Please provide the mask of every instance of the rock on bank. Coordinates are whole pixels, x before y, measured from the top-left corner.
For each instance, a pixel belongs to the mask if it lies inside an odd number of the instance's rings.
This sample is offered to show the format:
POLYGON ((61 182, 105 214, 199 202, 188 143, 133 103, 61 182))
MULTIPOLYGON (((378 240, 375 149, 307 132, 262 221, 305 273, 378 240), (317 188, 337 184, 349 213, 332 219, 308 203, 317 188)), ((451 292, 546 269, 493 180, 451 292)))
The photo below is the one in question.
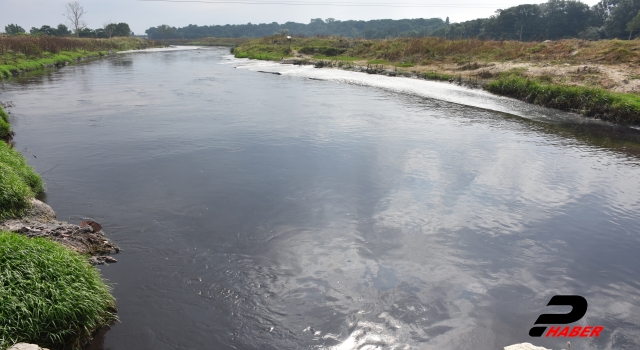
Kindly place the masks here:
POLYGON ((93 256, 90 262, 94 264, 99 264, 105 262, 115 262, 115 258, 100 256, 114 252, 117 253, 121 250, 117 245, 107 238, 99 225, 93 225, 89 224, 81 226, 62 221, 57 221, 55 212, 50 206, 36 199, 31 199, 32 205, 28 213, 23 218, 7 220, 0 223, 0 229, 21 234, 30 237, 43 237, 59 243, 81 254, 93 256))

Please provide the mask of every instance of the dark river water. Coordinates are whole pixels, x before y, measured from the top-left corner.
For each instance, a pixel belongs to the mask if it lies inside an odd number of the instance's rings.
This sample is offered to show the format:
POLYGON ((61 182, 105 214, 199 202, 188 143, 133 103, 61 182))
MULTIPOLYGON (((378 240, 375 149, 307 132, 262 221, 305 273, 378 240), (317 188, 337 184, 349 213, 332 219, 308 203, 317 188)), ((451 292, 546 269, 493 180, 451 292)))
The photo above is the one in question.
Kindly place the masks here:
POLYGON ((212 49, 130 53, 5 82, 0 89, 0 100, 10 101, 16 146, 46 179, 46 201, 57 211, 59 219, 75 222, 92 217, 123 249, 116 264, 100 267, 103 276, 113 284, 121 321, 95 340, 92 349, 498 349, 521 341, 558 349, 566 346, 566 339, 529 338, 528 332, 540 313, 569 312, 567 307, 544 307, 554 294, 579 294, 589 301, 589 309, 579 325, 601 325, 606 328, 598 339, 572 339, 572 349, 640 349, 640 132, 543 109, 448 84, 233 59, 226 49, 212 49))

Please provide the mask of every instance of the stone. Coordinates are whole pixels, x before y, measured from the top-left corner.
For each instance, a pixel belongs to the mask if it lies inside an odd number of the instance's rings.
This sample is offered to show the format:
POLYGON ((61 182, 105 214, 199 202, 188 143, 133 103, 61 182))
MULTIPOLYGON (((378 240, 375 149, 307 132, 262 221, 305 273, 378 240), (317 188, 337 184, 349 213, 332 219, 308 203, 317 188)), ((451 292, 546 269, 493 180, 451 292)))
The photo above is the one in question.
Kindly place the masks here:
POLYGON ((543 347, 541 347, 535 346, 530 343, 520 343, 522 344, 517 344, 504 347, 504 350, 550 350, 552 349, 547 349, 543 347))
POLYGON ((38 347, 40 346, 32 344, 24 343, 18 343, 7 349, 8 350, 47 350, 49 349, 38 347))
MULTIPOLYGON (((61 244, 82 254, 95 255, 109 254, 114 251, 117 253, 120 252, 120 248, 108 239, 102 231, 96 232, 93 226, 87 223, 85 227, 82 227, 65 222, 53 220, 39 220, 32 217, 31 218, 15 219, 0 222, 0 229, 7 230, 21 234, 28 237, 43 237, 48 238, 61 244)), ((92 225, 96 228, 102 228, 95 225, 92 225)))
POLYGON ((39 200, 35 199, 31 199, 30 201, 31 206, 28 210, 25 217, 27 219, 34 219, 40 221, 52 221, 56 219, 56 214, 54 210, 50 206, 43 202, 39 200))

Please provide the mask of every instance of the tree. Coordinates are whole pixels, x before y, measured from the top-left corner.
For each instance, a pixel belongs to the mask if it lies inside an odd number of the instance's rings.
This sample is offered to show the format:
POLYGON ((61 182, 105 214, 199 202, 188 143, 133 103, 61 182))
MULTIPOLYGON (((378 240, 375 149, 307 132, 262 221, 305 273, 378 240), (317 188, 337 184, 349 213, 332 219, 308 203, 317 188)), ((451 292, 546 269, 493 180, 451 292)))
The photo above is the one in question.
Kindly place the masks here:
POLYGON ((115 25, 115 29, 112 35, 118 37, 127 37, 131 35, 131 30, 128 24, 126 23, 122 23, 122 22, 115 25))
POLYGON ((27 32, 25 30, 25 29, 20 26, 16 24, 10 24, 6 26, 5 27, 5 33, 11 35, 16 35, 27 32))
POLYGON ((75 30, 76 37, 80 36, 82 30, 86 28, 87 24, 84 22, 83 18, 86 13, 83 7, 76 1, 70 2, 65 5, 66 12, 63 15, 67 18, 71 25, 75 30))
POLYGON ((57 27, 57 36, 65 36, 71 34, 71 32, 66 25, 62 24, 59 24, 57 27))
POLYGON ((549 39, 557 39, 569 37, 576 37, 585 30, 590 19, 590 11, 589 6, 578 1, 568 0, 550 0, 542 6, 543 16, 546 20, 546 27, 549 39))
POLYGON ((631 40, 633 31, 636 30, 640 30, 640 9, 637 14, 631 21, 627 23, 626 29, 630 32, 629 36, 629 40, 631 40))
POLYGON ((113 35, 116 29, 116 24, 110 21, 103 24, 103 31, 105 35, 109 38, 111 38, 113 35))
POLYGON ((77 34, 78 37, 82 37, 93 38, 97 37, 97 35, 96 31, 86 27, 81 29, 80 30, 77 34))
POLYGON ((612 38, 626 38, 626 26, 636 15, 640 8, 640 0, 602 0, 601 3, 602 10, 606 16, 604 23, 604 29, 607 37, 612 38))

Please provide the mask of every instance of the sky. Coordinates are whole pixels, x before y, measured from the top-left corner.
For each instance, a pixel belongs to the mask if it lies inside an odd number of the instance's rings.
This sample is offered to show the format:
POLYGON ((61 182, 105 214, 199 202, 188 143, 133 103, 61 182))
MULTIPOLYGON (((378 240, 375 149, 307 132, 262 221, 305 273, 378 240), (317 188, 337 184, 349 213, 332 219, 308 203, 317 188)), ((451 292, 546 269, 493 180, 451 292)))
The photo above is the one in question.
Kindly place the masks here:
MULTIPOLYGON (((77 0, 87 12, 85 20, 90 28, 100 28, 107 22, 127 22, 135 34, 143 34, 147 28, 164 24, 180 27, 191 24, 204 25, 245 24, 249 22, 254 24, 275 22, 282 23, 289 21, 307 23, 313 18, 334 18, 338 20, 356 20, 389 19, 449 17, 451 22, 458 22, 491 16, 497 9, 528 3, 540 3, 546 1, 500 0, 368 0, 214 0, 212 1, 241 1, 258 3, 272 1, 302 3, 350 3, 358 6, 279 5, 213 3, 195 3, 155 2, 135 0, 77 0), (431 7, 380 7, 366 6, 374 3, 399 4, 397 3, 426 5, 431 7)), ((55 26, 66 21, 63 15, 65 5, 70 0, 0 0, 0 32, 7 24, 14 23, 20 25, 28 31, 32 27, 39 27, 45 25, 55 26)), ((592 5, 599 0, 585 0, 585 4, 592 5)))

